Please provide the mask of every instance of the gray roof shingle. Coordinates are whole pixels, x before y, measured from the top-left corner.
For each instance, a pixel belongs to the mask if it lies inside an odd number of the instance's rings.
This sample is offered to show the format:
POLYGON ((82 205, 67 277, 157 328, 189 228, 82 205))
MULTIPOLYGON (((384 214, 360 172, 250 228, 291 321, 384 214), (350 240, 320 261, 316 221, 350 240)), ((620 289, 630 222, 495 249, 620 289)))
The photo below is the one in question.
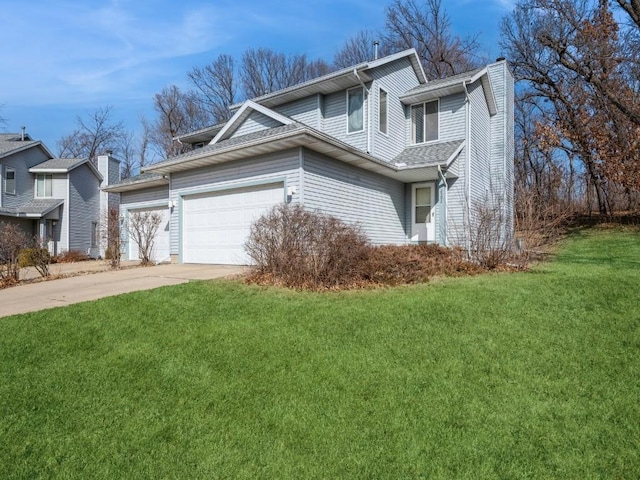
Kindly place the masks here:
POLYGON ((440 79, 435 79, 427 82, 426 84, 420 85, 406 92, 402 97, 424 92, 429 91, 456 84, 472 78, 486 67, 482 67, 476 69, 440 79))
POLYGON ((34 166, 32 169, 43 170, 63 170, 67 171, 67 172, 84 163, 88 160, 85 159, 71 158, 54 158, 56 159, 51 159, 34 166))
POLYGON ((9 154, 14 151, 21 150, 33 146, 40 144, 42 142, 32 140, 27 135, 24 141, 21 140, 21 134, 11 133, 0 133, 0 156, 4 156, 9 154))
POLYGON ((65 201, 61 199, 34 199, 14 208, 0 208, 0 215, 19 216, 40 217, 48 213, 55 208, 62 204, 65 201))
POLYGON ((435 166, 445 164, 456 151, 464 142, 464 140, 456 140, 454 141, 442 142, 408 147, 392 160, 396 165, 417 166, 435 166))

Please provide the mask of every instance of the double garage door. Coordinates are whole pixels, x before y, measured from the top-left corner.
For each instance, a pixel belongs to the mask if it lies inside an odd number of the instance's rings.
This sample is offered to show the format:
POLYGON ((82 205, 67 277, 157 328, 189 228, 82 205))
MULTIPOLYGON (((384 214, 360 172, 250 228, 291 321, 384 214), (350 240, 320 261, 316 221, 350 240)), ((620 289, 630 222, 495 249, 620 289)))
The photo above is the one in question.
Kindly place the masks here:
POLYGON ((248 237, 251 225, 255 220, 275 205, 284 200, 284 188, 283 183, 272 184, 187 196, 183 197, 182 244, 182 262, 189 263, 225 264, 245 265, 251 263, 244 249, 244 244, 248 237))

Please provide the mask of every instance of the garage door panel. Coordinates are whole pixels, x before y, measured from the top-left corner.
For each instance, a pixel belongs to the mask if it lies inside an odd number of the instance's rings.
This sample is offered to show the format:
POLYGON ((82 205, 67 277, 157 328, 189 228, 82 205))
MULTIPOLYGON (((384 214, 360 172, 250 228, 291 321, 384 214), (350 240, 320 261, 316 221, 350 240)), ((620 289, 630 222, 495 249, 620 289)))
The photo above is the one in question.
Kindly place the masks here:
POLYGON ((274 205, 283 201, 284 195, 283 183, 279 183, 228 191, 186 196, 183 203, 183 235, 182 242, 183 262, 191 263, 248 264, 249 259, 244 251, 244 244, 249 234, 252 223, 274 205))

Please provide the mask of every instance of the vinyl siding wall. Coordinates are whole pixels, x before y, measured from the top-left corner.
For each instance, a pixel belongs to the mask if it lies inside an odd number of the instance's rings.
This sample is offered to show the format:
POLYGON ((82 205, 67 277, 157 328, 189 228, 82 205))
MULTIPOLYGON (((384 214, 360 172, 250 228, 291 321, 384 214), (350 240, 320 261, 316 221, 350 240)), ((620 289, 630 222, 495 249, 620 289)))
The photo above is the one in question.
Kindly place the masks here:
POLYGON ((372 90, 372 154, 382 159, 390 162, 403 150, 408 143, 404 141, 406 137, 405 107, 400 101, 399 97, 407 91, 419 85, 410 62, 406 57, 382 66, 371 72, 374 79, 372 90), (380 87, 388 93, 387 101, 388 117, 388 134, 384 134, 379 131, 379 109, 380 87))
POLYGON ((29 149, 4 158, 0 159, 2 181, 0 187, 2 198, 0 206, 7 208, 12 208, 17 207, 33 199, 34 195, 35 176, 27 170, 32 167, 49 159, 49 158, 39 147, 34 147, 29 149), (16 195, 6 195, 4 182, 6 169, 7 167, 15 169, 16 187, 16 195))
POLYGON ((372 243, 377 244, 403 244, 407 242, 405 215, 405 185, 401 182, 353 167, 304 148, 304 207, 313 210, 318 210, 337 217, 348 223, 359 224, 372 243))
MULTIPOLYGON (((341 91, 324 96, 323 115, 323 123, 322 130, 335 138, 363 151, 367 151, 367 132, 368 124, 367 119, 368 97, 365 93, 363 110, 364 120, 364 130, 356 133, 347 134, 347 90, 341 90, 341 91)), ((366 87, 371 88, 371 82, 366 87)))
POLYGON ((470 130, 471 134, 470 145, 470 176, 471 212, 473 217, 477 210, 490 201, 494 186, 492 184, 491 143, 492 136, 491 121, 481 82, 478 81, 468 87, 470 98, 471 117, 470 130))
MULTIPOLYGON (((216 166, 204 167, 182 172, 176 172, 171 175, 170 199, 178 204, 180 196, 221 189, 230 189, 257 184, 265 184, 283 180, 286 187, 295 187, 299 193, 293 196, 292 201, 297 203, 301 188, 300 181, 301 175, 300 170, 301 158, 300 148, 285 151, 216 166)), ((174 208, 171 214, 171 255, 179 255, 179 208, 174 208)))
POLYGON ((321 95, 314 95, 273 108, 277 112, 291 118, 296 121, 317 129, 321 130, 320 119, 320 109, 321 95))
MULTIPOLYGON (((169 185, 149 188, 133 191, 125 192, 120 193, 120 213, 126 225, 128 222, 129 210, 134 209, 151 207, 156 206, 167 206, 169 198, 169 185)), ((129 236, 123 232, 122 239, 122 244, 121 251, 126 259, 130 260, 129 255, 129 236)))
POLYGON ((230 138, 233 138, 263 130, 270 128, 278 127, 282 125, 280 122, 259 112, 253 111, 249 116, 233 133, 230 138))
MULTIPOLYGON (((459 93, 439 98, 439 136, 438 141, 446 142, 448 141, 464 139, 466 134, 465 105, 466 98, 464 93, 459 93)), ((411 118, 411 109, 408 105, 405 110, 405 137, 406 145, 412 145, 411 136, 412 131, 411 118)))
POLYGON ((99 185, 99 181, 89 167, 85 164, 69 172, 69 249, 87 252, 92 249, 92 255, 96 255, 97 249, 93 248, 91 244, 92 222, 96 222, 100 223, 99 185))

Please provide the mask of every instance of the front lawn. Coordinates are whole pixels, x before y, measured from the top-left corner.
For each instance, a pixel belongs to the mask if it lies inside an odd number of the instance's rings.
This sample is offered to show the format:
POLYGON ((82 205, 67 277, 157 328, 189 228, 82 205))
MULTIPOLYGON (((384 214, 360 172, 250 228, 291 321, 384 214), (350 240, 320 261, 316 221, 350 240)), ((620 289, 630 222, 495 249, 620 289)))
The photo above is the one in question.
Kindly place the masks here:
POLYGON ((368 291, 315 294, 256 287, 234 282, 197 282, 0 320, 0 478, 475 478, 640 478, 640 233, 632 231, 587 230, 572 236, 555 260, 530 272, 441 280, 425 285, 368 291))

